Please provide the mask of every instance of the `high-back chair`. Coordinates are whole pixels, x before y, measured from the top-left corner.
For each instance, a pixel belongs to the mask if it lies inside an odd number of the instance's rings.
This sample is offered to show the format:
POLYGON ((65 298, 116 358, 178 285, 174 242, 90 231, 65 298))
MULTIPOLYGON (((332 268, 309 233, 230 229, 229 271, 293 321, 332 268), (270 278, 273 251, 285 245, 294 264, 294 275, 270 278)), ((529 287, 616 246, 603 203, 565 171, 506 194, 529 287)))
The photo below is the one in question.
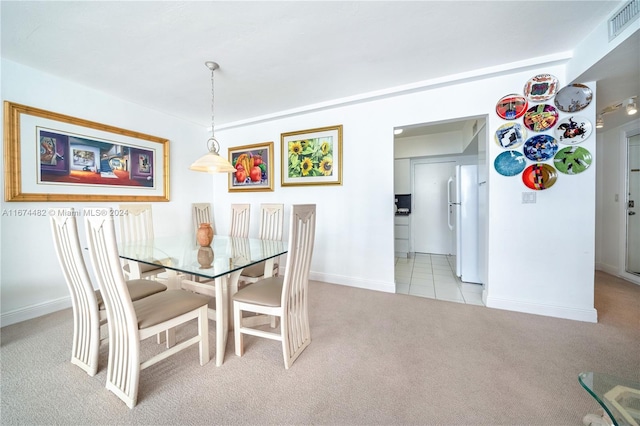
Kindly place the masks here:
MULTIPOLYGON (((103 300, 100 291, 94 289, 86 267, 78 235, 76 216, 78 212, 71 209, 57 209, 55 215, 50 216, 50 221, 56 253, 71 296, 74 327, 71 362, 86 371, 90 376, 94 376, 98 369, 98 355, 100 342, 105 339, 100 337, 100 326, 106 323, 107 317, 103 300)), ((132 300, 138 300, 156 293, 166 290, 166 286, 151 280, 133 280, 126 283, 132 300)))
MULTIPOLYGON (((126 244, 151 240, 154 238, 152 210, 151 204, 123 204, 119 206, 120 239, 121 243, 126 244)), ((130 261, 125 261, 123 267, 126 278, 130 279, 137 278, 147 278, 154 277, 166 271, 163 267, 130 261)), ((150 256, 154 256, 151 252, 150 256)))
POLYGON ((194 225, 194 232, 196 232, 202 223, 208 223, 212 224, 211 203, 192 203, 192 209, 193 213, 192 213, 194 225))
POLYGON ((200 365, 206 364, 209 360, 207 305, 209 298, 180 290, 170 290, 152 295, 134 303, 127 288, 119 261, 114 223, 111 215, 104 215, 104 209, 85 209, 85 223, 90 256, 107 311, 108 325, 109 350, 106 387, 120 398, 132 409, 137 403, 140 371, 194 344, 199 343, 200 365), (145 361, 140 360, 140 341, 195 319, 198 324, 198 335, 177 344, 145 361))
MULTIPOLYGON (((260 225, 258 238, 264 240, 282 240, 284 217, 284 204, 270 204, 262 203, 261 208, 260 225)), ((249 266, 242 271, 239 282, 244 284, 257 282, 259 280, 265 278, 265 262, 262 262, 249 266)), ((279 262, 277 258, 273 264, 273 269, 269 276, 277 276, 279 271, 279 262)))
POLYGON ((285 366, 287 370, 311 341, 308 313, 308 279, 315 235, 316 205, 292 205, 287 266, 284 277, 276 277, 266 278, 240 290, 233 296, 235 351, 237 356, 242 356, 244 351, 243 335, 247 334, 281 341, 285 366), (280 334, 249 327, 242 316, 244 311, 280 317, 280 334))
POLYGON ((250 217, 250 204, 231 204, 231 223, 229 236, 247 238, 249 233, 250 217))

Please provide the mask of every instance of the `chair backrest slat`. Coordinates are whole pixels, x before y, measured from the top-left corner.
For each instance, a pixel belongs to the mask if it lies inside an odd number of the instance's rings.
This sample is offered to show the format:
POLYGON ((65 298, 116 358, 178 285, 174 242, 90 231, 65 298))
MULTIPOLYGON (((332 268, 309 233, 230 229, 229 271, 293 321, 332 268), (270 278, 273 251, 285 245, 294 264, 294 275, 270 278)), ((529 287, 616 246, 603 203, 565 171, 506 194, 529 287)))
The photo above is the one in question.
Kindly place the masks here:
POLYGON ((250 214, 250 204, 231 204, 231 217, 230 236, 235 237, 247 238, 249 234, 250 214))
POLYGON ((151 204, 124 204, 119 206, 120 238, 121 242, 126 243, 151 240, 154 236, 152 210, 151 204))
POLYGON ((283 232, 284 206, 283 204, 261 204, 261 218, 259 232, 259 238, 269 240, 281 240, 283 232))
POLYGON ((192 203, 193 212, 194 228, 197 232, 197 230, 202 223, 212 223, 211 207, 211 203, 192 203))

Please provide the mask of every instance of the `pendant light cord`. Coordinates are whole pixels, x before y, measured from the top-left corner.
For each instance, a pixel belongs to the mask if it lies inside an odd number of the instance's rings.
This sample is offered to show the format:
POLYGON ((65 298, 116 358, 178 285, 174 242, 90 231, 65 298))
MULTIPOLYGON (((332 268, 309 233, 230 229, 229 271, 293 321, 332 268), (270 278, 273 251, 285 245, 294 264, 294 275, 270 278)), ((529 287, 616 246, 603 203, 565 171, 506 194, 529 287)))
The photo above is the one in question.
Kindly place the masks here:
POLYGON ((214 153, 219 154, 219 144, 215 137, 214 125, 215 111, 214 107, 215 99, 214 74, 215 70, 219 68, 219 66, 217 63, 208 61, 204 64, 211 70, 211 130, 212 134, 207 143, 209 151, 214 153))

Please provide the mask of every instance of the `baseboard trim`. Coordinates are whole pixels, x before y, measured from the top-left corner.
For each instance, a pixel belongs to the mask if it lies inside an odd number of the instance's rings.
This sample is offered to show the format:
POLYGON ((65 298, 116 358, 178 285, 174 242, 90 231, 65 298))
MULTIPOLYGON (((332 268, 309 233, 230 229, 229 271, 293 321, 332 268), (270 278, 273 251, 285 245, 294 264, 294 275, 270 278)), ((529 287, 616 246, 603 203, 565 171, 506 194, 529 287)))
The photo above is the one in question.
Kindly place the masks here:
POLYGON ((596 263, 595 268, 597 270, 599 270, 614 276, 619 276, 618 269, 617 267, 610 265, 600 263, 596 263))
POLYGON ((589 309, 580 309, 576 308, 559 306, 539 304, 514 300, 502 299, 489 296, 486 301, 486 307, 526 313, 553 317, 588 322, 597 323, 597 311, 595 308, 589 309))
POLYGON ((71 306, 71 300, 69 296, 34 305, 29 306, 12 311, 0 314, 0 327, 2 327, 14 324, 31 319, 72 307, 71 306))
POLYGON ((324 282, 334 284, 379 291, 390 293, 396 293, 396 287, 394 282, 377 281, 355 278, 355 277, 321 273, 314 272, 310 272, 310 279, 324 282))

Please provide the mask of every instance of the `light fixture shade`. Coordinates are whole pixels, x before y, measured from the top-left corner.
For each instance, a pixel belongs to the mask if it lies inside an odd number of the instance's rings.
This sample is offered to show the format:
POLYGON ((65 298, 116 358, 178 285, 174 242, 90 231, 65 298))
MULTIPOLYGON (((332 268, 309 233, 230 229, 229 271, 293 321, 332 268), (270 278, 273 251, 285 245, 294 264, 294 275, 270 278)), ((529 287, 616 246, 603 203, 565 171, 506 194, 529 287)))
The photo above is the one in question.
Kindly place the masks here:
POLYGON ((637 113, 637 105, 632 97, 627 101, 626 111, 628 115, 633 115, 637 113))
POLYGON ((596 128, 602 128, 604 127, 604 123, 603 116, 601 114, 597 117, 596 124, 596 128))
POLYGON ((227 160, 214 151, 211 151, 197 159, 189 168, 191 170, 201 172, 206 172, 211 174, 236 172, 236 169, 227 160))

